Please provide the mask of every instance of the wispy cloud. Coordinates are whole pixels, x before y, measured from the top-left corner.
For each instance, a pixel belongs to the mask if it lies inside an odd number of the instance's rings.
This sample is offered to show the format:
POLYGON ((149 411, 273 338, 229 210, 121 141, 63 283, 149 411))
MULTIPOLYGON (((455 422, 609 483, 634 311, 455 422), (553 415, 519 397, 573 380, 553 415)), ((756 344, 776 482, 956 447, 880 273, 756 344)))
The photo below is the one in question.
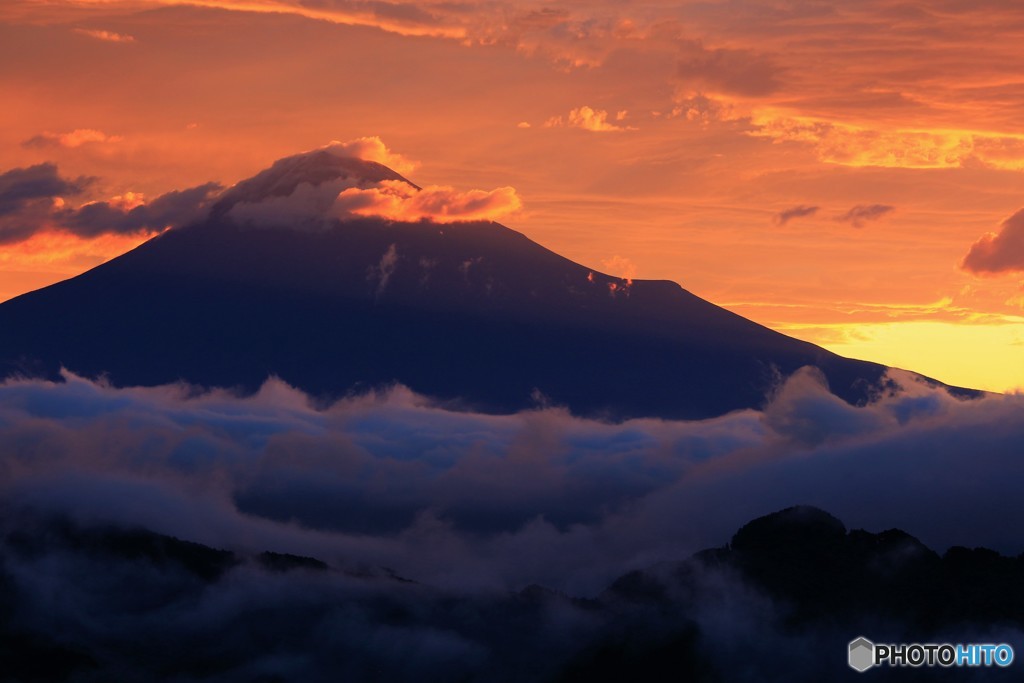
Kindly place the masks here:
POLYGON ((783 226, 794 219, 811 216, 817 213, 820 207, 816 206, 798 205, 782 211, 778 213, 774 216, 774 221, 776 225, 783 226))
POLYGON ((896 209, 893 206, 880 204, 873 204, 869 205, 856 205, 843 214, 836 218, 837 221, 849 223, 856 228, 862 228, 868 222, 877 220, 890 213, 896 209))
POLYGON ((631 284, 637 273, 637 266, 629 259, 619 255, 615 255, 609 259, 602 260, 602 265, 608 273, 615 276, 626 280, 627 284, 631 284))
POLYGON ((34 136, 22 142, 22 146, 32 148, 43 148, 56 146, 70 148, 75 148, 89 144, 112 143, 122 142, 123 138, 117 135, 109 135, 102 131, 94 129, 76 129, 70 132, 62 133, 44 132, 34 136))
POLYGON ((76 28, 75 33, 106 42, 121 43, 131 43, 135 42, 134 36, 128 34, 124 34, 103 30, 94 29, 76 28))

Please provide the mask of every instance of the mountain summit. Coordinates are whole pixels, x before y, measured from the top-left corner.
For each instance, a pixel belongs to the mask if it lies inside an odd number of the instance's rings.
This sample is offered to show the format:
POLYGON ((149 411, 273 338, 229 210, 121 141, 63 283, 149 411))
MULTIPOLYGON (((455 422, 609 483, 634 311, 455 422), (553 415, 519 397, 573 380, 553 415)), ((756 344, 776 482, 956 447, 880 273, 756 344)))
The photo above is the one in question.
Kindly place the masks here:
POLYGON ((295 155, 278 160, 269 168, 248 179, 242 181, 226 191, 214 205, 211 214, 215 217, 223 216, 238 204, 254 204, 277 198, 292 197, 302 184, 313 188, 325 185, 331 188, 342 187, 364 187, 387 181, 399 181, 420 189, 405 178, 383 164, 346 155, 329 146, 309 152, 295 155))
POLYGON ((494 412, 514 411, 542 404, 563 405, 576 414, 622 419, 630 417, 703 418, 762 405, 781 378, 808 364, 821 368, 835 394, 850 402, 864 402, 876 389, 885 367, 842 358, 813 345, 784 336, 701 299, 671 281, 623 280, 581 266, 494 222, 395 221, 338 209, 340 198, 370 192, 420 192, 417 187, 384 165, 319 150, 283 160, 225 192, 204 221, 168 231, 126 254, 79 276, 0 304, 0 376, 28 375, 58 378, 61 368, 87 376, 103 376, 115 385, 153 385, 178 381, 253 391, 271 374, 319 397, 332 398, 397 383, 454 406, 494 412))

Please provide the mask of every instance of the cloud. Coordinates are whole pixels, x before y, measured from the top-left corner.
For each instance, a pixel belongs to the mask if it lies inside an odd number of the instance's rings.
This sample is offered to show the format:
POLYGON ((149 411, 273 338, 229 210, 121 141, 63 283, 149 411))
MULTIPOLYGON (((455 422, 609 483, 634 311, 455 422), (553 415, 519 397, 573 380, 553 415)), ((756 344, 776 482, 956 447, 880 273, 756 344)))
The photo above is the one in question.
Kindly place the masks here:
POLYGON ((55 164, 46 163, 35 166, 10 170, 0 175, 0 245, 24 241, 41 232, 57 230, 88 238, 104 234, 129 234, 160 231, 170 226, 179 225, 199 219, 222 188, 218 183, 209 183, 185 190, 168 192, 147 203, 141 194, 127 193, 107 201, 88 202, 76 208, 68 205, 64 198, 83 194, 95 179, 83 177, 77 179, 61 178, 55 164))
POLYGON ((60 178, 56 164, 43 163, 30 167, 13 169, 0 174, 0 216, 6 216, 23 210, 28 203, 38 200, 51 200, 58 197, 79 195, 93 182, 93 178, 81 177, 76 179, 60 178))
POLYGON ((819 161, 843 166, 917 169, 986 168, 1001 170, 1024 170, 1024 141, 1010 134, 955 129, 951 126, 936 130, 907 130, 862 122, 852 123, 796 114, 797 109, 780 110, 773 107, 753 106, 748 114, 753 127, 748 135, 769 139, 775 143, 803 143, 812 147, 819 161))
POLYGON ((441 185, 419 188, 401 180, 385 180, 378 182, 365 182, 348 176, 316 185, 305 182, 299 183, 290 195, 269 197, 257 202, 244 202, 236 204, 227 215, 235 221, 257 227, 284 227, 303 230, 326 230, 332 227, 334 219, 343 220, 355 216, 384 218, 389 220, 414 222, 424 220, 440 223, 498 219, 521 208, 522 202, 512 187, 504 187, 489 191, 473 190, 462 192, 441 185))
POLYGON ((124 139, 120 136, 107 134, 102 131, 91 129, 76 129, 67 133, 59 133, 43 132, 24 141, 21 146, 32 148, 62 147, 71 148, 76 148, 86 144, 99 143, 117 143, 124 139))
POLYGON ((966 403, 900 374, 892 376, 903 388, 865 407, 850 406, 826 391, 817 375, 806 370, 789 379, 764 411, 743 411, 706 421, 633 420, 615 425, 573 417, 556 407, 510 415, 449 412, 400 387, 317 407, 302 393, 272 379, 254 396, 241 399, 221 390, 201 394, 187 387, 116 389, 71 376, 62 385, 26 380, 0 384, 0 498, 8 504, 71 517, 81 522, 131 524, 217 547, 259 549, 318 557, 330 563, 388 566, 404 576, 455 591, 520 588, 533 582, 575 594, 592 594, 622 572, 724 542, 735 528, 754 517, 800 502, 833 510, 854 526, 907 529, 937 549, 960 543, 1020 552, 1018 534, 997 520, 1020 518, 1024 505, 1014 485, 1024 473, 1018 453, 1024 434, 1024 396, 990 396, 966 403))
POLYGON ((850 223, 856 228, 862 228, 869 221, 875 221, 888 214, 894 211, 895 207, 887 205, 877 204, 870 205, 857 205, 853 207, 844 214, 836 218, 837 221, 850 223))
POLYGON ((149 232, 159 232, 167 228, 189 224, 204 217, 211 203, 224 188, 219 183, 211 182, 196 187, 166 193, 147 203, 142 195, 130 193, 107 201, 90 202, 75 209, 62 209, 54 213, 54 225, 61 229, 86 238, 106 234, 129 234, 149 232))
POLYGON ((627 285, 631 284, 637 273, 637 269, 634 263, 629 259, 615 254, 612 258, 606 260, 602 260, 602 264, 608 273, 626 280, 627 285))
POLYGON ((63 197, 79 196, 93 183, 94 179, 85 177, 74 179, 60 177, 56 164, 44 163, 29 167, 13 169, 0 174, 0 244, 17 242, 28 238, 43 227, 54 211, 64 206, 63 197))
POLYGON ((233 204, 227 214, 229 218, 243 224, 258 227, 286 227, 294 229, 322 230, 329 227, 329 219, 334 215, 333 208, 340 192, 363 184, 357 177, 344 176, 315 184, 299 180, 288 194, 250 198, 233 204))
POLYGON ((798 205, 782 211, 774 216, 774 221, 776 225, 783 226, 793 219, 811 216, 817 213, 820 207, 816 206, 798 205))
POLYGON ((412 161, 389 150, 378 136, 360 137, 346 142, 333 141, 323 148, 339 156, 346 156, 380 163, 402 174, 411 173, 419 167, 419 162, 412 161))
POLYGON ((73 32, 106 42, 123 43, 134 43, 136 39, 132 36, 127 34, 121 34, 104 30, 100 30, 80 28, 76 28, 73 32))
MULTIPOLYGON (((617 125, 608 120, 609 114, 604 110, 595 110, 587 105, 571 110, 567 117, 558 116, 550 118, 544 125, 548 127, 574 127, 593 132, 618 132, 636 129, 631 127, 617 125)), ((619 121, 625 118, 625 112, 619 112, 624 116, 615 119, 619 121)))
POLYGON ((397 249, 395 244, 391 244, 382 256, 377 267, 371 270, 368 277, 377 282, 376 295, 378 297, 385 291, 397 264, 398 260, 398 256, 397 249))
POLYGON ((721 97, 711 97, 698 91, 688 90, 679 90, 673 98, 671 109, 667 112, 657 111, 651 113, 656 118, 684 118, 688 121, 702 124, 706 126, 716 122, 736 121, 744 117, 740 114, 741 108, 738 103, 721 97))
MULTIPOLYGON (((466 40, 469 32, 466 25, 465 6, 459 4, 448 6, 453 12, 446 14, 444 4, 425 8, 415 3, 405 2, 367 2, 359 0, 326 0, 314 4, 290 0, 273 0, 257 3, 246 0, 194 0, 193 4, 204 7, 249 12, 276 14, 293 14, 311 19, 345 25, 371 27, 404 36, 426 36, 462 40, 466 40)), ((156 0, 155 5, 167 4, 165 0, 156 0)))
POLYGON ((1003 221, 1000 231, 996 233, 990 232, 983 235, 973 244, 961 262, 960 267, 976 274, 1024 271, 1024 208, 1003 221))
MULTIPOLYGON (((725 680, 821 680, 846 666, 840 655, 854 624, 826 609, 827 622, 792 619, 821 609, 812 599, 785 602, 720 558, 758 552, 757 538, 773 538, 763 522, 729 549, 680 566, 694 550, 726 544, 737 529, 755 517, 800 503, 832 509, 851 529, 905 529, 940 551, 952 544, 996 547, 1015 556, 1021 550, 1019 530, 1007 521, 1022 518, 1020 444, 1024 436, 1024 396, 990 396, 965 402, 898 372, 890 377, 901 387, 860 408, 846 404, 825 390, 820 373, 806 368, 784 383, 763 411, 744 411, 706 421, 635 420, 614 424, 576 418, 557 408, 496 416, 445 410, 400 387, 322 405, 273 378, 249 398, 183 386, 117 389, 67 374, 63 383, 13 379, 0 385, 0 633, 89 668, 90 677, 189 680, 210 675, 210 661, 222 680, 355 680, 556 680, 565 666, 590 660, 607 667, 610 653, 671 651, 680 663, 712 663, 725 680)), ((904 591, 900 571, 918 546, 889 532, 868 550, 863 533, 851 532, 842 547, 883 561, 867 567, 866 580, 904 591)), ((760 576, 788 561, 800 562, 804 574, 838 560, 832 543, 821 558, 763 551, 760 576)), ((887 625, 874 610, 871 633, 903 626, 900 613, 887 625)), ((36 676, 48 670, 51 658, 28 658, 36 676)), ((793 575, 775 573, 774 588, 792 586, 793 575)), ((957 639, 975 640, 977 624, 955 634, 957 639)), ((978 554, 988 568, 999 558, 978 554)), ((862 609, 854 597, 839 606, 862 609)), ((830 590, 828 580, 809 594, 830 590)))
POLYGON ((332 210, 336 216, 343 217, 347 215, 384 217, 390 220, 407 221, 428 220, 439 223, 462 221, 495 220, 520 209, 523 204, 513 187, 503 187, 488 191, 480 190, 458 191, 448 186, 429 186, 419 189, 401 181, 382 181, 373 187, 363 188, 354 187, 346 189, 338 194, 332 210))
POLYGON ((745 96, 764 96, 774 92, 780 88, 781 69, 765 57, 745 49, 719 48, 706 49, 699 41, 681 41, 682 56, 678 61, 677 76, 690 87, 697 87, 704 91, 745 96))
POLYGON ((269 168, 229 189, 215 207, 214 212, 226 211, 228 217, 238 222, 258 227, 289 227, 294 229, 329 230, 338 219, 372 216, 399 221, 429 220, 440 223, 459 221, 493 220, 520 209, 523 204, 513 187, 503 187, 488 191, 476 190, 460 191, 448 186, 418 187, 393 171, 391 165, 408 171, 416 165, 393 152, 377 137, 364 137, 344 143, 333 142, 321 148, 278 160, 269 168))

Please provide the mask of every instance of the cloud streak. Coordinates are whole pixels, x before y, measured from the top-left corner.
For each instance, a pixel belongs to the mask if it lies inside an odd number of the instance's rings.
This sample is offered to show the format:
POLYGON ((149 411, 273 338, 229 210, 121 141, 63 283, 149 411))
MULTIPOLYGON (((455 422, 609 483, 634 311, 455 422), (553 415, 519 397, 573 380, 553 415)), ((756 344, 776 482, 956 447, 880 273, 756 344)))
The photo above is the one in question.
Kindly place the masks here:
POLYGON ((894 211, 895 207, 889 205, 877 204, 869 205, 856 205, 843 214, 836 218, 837 221, 851 224, 854 228, 862 228, 869 222, 876 221, 894 211))
POLYGON ((776 225, 783 226, 792 220, 815 215, 818 211, 820 207, 816 206, 798 205, 782 211, 774 216, 774 221, 776 225))
POLYGON ((102 143, 117 143, 124 139, 120 136, 107 134, 102 131, 94 129, 76 129, 66 133, 43 132, 24 141, 21 145, 27 148, 43 148, 54 147, 77 148, 84 145, 102 143))
POLYGON ((118 33, 110 31, 94 29, 76 28, 75 33, 106 42, 119 43, 135 43, 135 38, 131 35, 118 33))

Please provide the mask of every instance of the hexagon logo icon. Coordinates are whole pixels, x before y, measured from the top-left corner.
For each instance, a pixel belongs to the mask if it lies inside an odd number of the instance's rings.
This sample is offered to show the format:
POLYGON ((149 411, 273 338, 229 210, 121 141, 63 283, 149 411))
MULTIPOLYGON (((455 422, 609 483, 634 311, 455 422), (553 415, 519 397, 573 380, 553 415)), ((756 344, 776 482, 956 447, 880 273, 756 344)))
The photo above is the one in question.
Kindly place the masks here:
POLYGON ((870 641, 863 637, 860 637, 850 642, 848 648, 848 662, 850 667, 859 672, 863 672, 874 666, 874 644, 870 641))

